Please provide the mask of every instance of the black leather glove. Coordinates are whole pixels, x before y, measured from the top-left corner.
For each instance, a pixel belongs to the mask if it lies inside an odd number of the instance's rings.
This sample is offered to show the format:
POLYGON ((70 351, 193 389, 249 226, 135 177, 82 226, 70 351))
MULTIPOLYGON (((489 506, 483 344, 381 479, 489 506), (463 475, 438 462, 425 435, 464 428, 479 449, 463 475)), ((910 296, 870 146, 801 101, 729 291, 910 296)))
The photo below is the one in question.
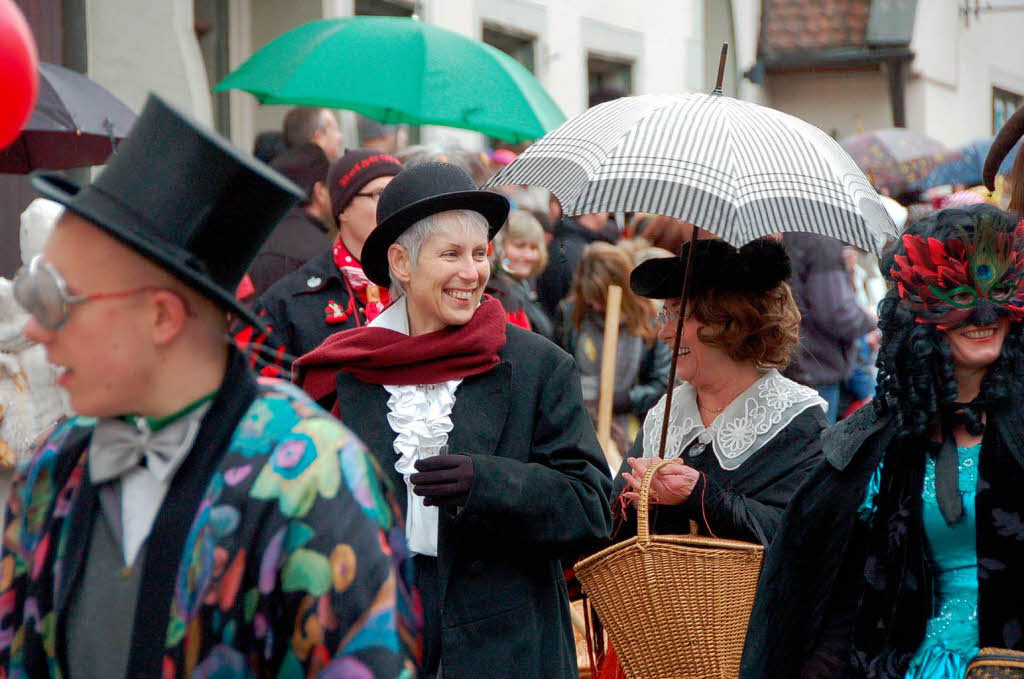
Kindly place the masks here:
POLYGON ((470 456, 463 454, 445 454, 433 456, 418 460, 415 464, 416 473, 410 476, 414 494, 424 497, 424 506, 464 505, 468 497, 473 482, 473 462, 470 456))

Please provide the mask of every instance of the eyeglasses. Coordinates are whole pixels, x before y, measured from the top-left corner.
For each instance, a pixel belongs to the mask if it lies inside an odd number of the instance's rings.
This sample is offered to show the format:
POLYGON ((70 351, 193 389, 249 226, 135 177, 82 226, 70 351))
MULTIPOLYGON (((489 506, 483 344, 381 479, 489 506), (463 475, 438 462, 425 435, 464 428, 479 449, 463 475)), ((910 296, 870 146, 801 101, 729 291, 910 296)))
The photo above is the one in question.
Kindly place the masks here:
POLYGON ((671 322, 679 321, 679 310, 674 310, 670 311, 667 306, 662 306, 656 316, 655 321, 658 328, 663 328, 671 322))
POLYGON ((370 198, 374 202, 378 201, 384 189, 372 192, 358 192, 353 195, 360 196, 370 198))
POLYGON ((92 300, 125 297, 156 289, 151 285, 123 291, 72 295, 68 291, 66 282, 56 268, 42 260, 40 255, 36 255, 17 272, 13 281, 13 294, 16 302, 42 326, 54 330, 60 329, 68 320, 74 306, 92 300))

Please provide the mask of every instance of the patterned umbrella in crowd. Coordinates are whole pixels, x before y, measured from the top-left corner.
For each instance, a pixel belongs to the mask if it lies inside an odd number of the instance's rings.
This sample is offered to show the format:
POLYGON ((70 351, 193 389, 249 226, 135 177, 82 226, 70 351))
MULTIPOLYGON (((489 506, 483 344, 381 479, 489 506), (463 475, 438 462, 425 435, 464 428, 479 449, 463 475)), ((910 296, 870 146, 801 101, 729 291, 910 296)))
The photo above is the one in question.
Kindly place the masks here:
POLYGON ((682 219, 712 232, 737 246, 762 236, 785 231, 807 231, 834 237, 875 253, 898 234, 876 192, 849 155, 828 135, 806 122, 772 109, 717 94, 694 93, 681 95, 647 95, 626 97, 593 107, 544 136, 491 179, 487 185, 536 184, 552 190, 568 216, 595 212, 642 211, 682 219))
POLYGON ((939 166, 962 158, 960 153, 949 149, 940 142, 915 131, 899 128, 892 128, 863 133, 844 139, 839 144, 853 159, 878 191, 884 191, 894 196, 904 192, 920 182, 939 166))
MULTIPOLYGON (((973 141, 957 149, 962 157, 939 166, 925 177, 919 186, 923 191, 937 186, 961 184, 969 187, 982 184, 985 161, 995 138, 988 138, 973 141)), ((1008 175, 1012 169, 1020 144, 1016 144, 1009 152, 999 165, 998 174, 1008 175)))

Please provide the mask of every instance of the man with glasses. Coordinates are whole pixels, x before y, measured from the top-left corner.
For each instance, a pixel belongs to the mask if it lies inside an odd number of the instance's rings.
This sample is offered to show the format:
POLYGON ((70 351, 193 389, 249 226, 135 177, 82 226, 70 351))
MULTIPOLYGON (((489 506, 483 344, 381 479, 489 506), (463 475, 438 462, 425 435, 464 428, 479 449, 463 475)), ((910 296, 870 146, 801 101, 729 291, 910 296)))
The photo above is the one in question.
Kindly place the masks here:
POLYGON ((13 482, 0 567, 0 675, 34 677, 297 676, 331 671, 347 676, 405 677, 415 670, 405 650, 408 593, 395 562, 403 558, 399 523, 371 459, 351 433, 292 386, 275 380, 257 381, 227 334, 229 313, 256 320, 231 294, 263 240, 300 194, 294 185, 152 95, 130 134, 95 183, 80 188, 58 175, 37 175, 33 186, 67 208, 43 249, 14 279, 14 297, 31 316, 24 335, 44 347, 77 414, 49 433, 13 482))
POLYGON ((381 192, 402 168, 401 163, 390 155, 367 149, 348 150, 328 171, 328 188, 339 231, 331 249, 280 280, 255 302, 254 311, 271 329, 268 334, 251 327, 243 328, 236 337, 240 347, 248 351, 253 365, 269 376, 290 375, 292 360, 314 349, 333 333, 364 325, 375 318, 390 302, 388 290, 373 283, 364 274, 360 260, 365 240, 376 227, 377 202, 381 192))

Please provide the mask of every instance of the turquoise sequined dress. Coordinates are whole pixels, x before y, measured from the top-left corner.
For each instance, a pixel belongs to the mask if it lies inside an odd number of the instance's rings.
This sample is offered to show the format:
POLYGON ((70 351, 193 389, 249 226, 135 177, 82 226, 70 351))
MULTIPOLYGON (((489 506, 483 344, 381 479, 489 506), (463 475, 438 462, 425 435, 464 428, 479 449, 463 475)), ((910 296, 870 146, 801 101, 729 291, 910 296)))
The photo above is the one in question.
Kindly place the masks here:
MULTIPOLYGON (((963 498, 964 518, 952 526, 948 526, 940 513, 935 494, 935 464, 930 455, 926 463, 923 491, 923 517, 925 534, 933 557, 936 574, 935 591, 937 612, 927 623, 925 638, 908 668, 905 679, 964 679, 968 662, 977 654, 979 633, 977 612, 978 600, 975 499, 977 485, 980 448, 980 444, 970 447, 959 447, 959 483, 963 498)), ((869 518, 873 512, 881 474, 881 465, 872 476, 861 512, 862 518, 869 518)))

